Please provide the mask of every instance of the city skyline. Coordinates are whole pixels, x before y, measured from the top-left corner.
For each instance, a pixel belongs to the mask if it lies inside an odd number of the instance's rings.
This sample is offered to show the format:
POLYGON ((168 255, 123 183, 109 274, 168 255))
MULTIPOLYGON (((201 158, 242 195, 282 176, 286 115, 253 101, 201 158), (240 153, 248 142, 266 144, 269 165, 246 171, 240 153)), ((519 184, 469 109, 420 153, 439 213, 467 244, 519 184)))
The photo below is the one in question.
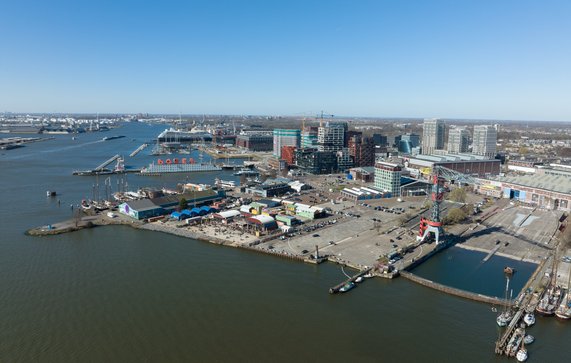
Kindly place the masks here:
POLYGON ((565 45, 569 33, 565 17, 571 5, 563 0, 537 4, 530 1, 476 2, 457 4, 445 1, 401 3, 383 2, 249 2, 245 4, 232 1, 206 2, 171 2, 166 6, 140 4, 135 2, 84 4, 63 1, 46 3, 32 2, 0 3, 0 10, 5 16, 0 28, 5 36, 0 42, 3 52, 0 78, 5 86, 0 91, 0 110, 13 112, 194 114, 313 115, 323 109, 337 115, 375 117, 570 121, 571 112, 566 105, 571 93, 568 86, 571 72, 567 66, 571 52, 565 45))

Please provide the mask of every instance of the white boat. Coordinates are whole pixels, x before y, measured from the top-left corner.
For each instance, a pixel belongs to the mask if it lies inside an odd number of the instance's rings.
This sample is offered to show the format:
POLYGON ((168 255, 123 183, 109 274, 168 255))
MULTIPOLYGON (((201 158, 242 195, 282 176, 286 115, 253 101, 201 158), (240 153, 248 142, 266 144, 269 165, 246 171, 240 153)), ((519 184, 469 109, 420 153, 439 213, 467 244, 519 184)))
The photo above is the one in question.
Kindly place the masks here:
POLYGON ((520 362, 525 362, 527 359, 528 358, 527 349, 526 350, 523 346, 517 353, 516 355, 516 359, 520 362))
POLYGON ((363 281, 364 278, 361 276, 360 276, 356 278, 355 282, 359 283, 363 281))
POLYGON ((496 319, 498 326, 503 327, 507 326, 509 323, 513 318, 513 312, 512 314, 511 310, 506 310, 498 315, 497 319, 496 319))
POLYGON ((355 283, 351 282, 348 282, 339 289, 340 292, 346 292, 350 290, 356 286, 355 283))
POLYGON ((527 336, 526 334, 523 340, 524 344, 529 344, 533 343, 535 339, 534 336, 528 334, 527 336))
POLYGON ((525 313, 524 319, 523 319, 525 323, 528 327, 534 325, 535 323, 535 317, 533 313, 527 313, 526 315, 525 313))

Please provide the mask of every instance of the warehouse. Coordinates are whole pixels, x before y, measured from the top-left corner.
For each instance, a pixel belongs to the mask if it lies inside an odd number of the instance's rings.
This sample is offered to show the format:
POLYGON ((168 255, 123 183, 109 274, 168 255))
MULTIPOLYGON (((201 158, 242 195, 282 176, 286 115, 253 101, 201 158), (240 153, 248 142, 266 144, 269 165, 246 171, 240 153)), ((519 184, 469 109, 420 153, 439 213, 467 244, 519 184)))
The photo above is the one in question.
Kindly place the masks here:
POLYGON ((405 158, 405 167, 414 177, 429 177, 432 167, 436 165, 444 167, 470 176, 483 177, 499 175, 500 171, 501 161, 496 159, 487 159, 486 157, 472 154, 447 154, 443 155, 418 155, 415 157, 405 158))
POLYGON ((163 215, 167 213, 162 207, 158 206, 148 199, 142 199, 140 200, 135 200, 123 203, 119 207, 119 212, 123 214, 127 215, 133 218, 140 220, 163 215))
POLYGON ((540 178, 533 175, 522 175, 520 176, 508 176, 491 180, 481 180, 479 185, 475 187, 476 191, 482 194, 495 197, 501 197, 516 200, 522 203, 547 209, 571 211, 571 180, 565 176, 547 175, 540 178))
POLYGON ((246 220, 251 227, 258 231, 269 231, 274 230, 278 228, 276 221, 271 217, 264 215, 255 216, 247 217, 246 220))

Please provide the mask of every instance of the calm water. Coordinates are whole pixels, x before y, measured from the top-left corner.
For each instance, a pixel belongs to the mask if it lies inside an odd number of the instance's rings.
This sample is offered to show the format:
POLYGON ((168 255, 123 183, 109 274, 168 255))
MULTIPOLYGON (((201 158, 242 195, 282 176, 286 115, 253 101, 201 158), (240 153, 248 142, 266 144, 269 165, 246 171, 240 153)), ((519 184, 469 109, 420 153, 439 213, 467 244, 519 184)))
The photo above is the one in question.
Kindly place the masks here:
MULTIPOLYGON (((69 205, 91 195, 96 178, 71 176, 71 170, 92 168, 116 153, 127 155, 140 144, 156 135, 163 127, 128 125, 105 134, 80 135, 74 142, 70 136, 58 135, 56 140, 33 144, 18 150, 5 151, 0 157, 0 186, 2 190, 0 256, 0 314, 3 323, 0 332, 0 360, 4 362, 267 362, 306 361, 415 362, 419 361, 464 362, 504 361, 493 354, 493 344, 498 332, 490 306, 446 295, 401 279, 393 281, 370 280, 346 295, 328 295, 327 288, 345 278, 336 265, 312 266, 169 235, 114 226, 43 238, 26 237, 23 233, 26 229, 71 217, 69 205), (44 196, 47 189, 60 192, 61 204, 44 196), (115 134, 130 137, 99 143, 101 137, 115 134)), ((420 267, 416 272, 429 278, 496 295, 503 292, 501 277, 490 279, 489 285, 480 283, 495 265, 503 267, 506 263, 497 257, 480 266, 481 255, 451 249, 420 267)), ((531 362, 565 362, 570 354, 571 325, 538 317, 538 323, 530 331, 538 339, 529 349, 531 362)), ((131 175, 127 178, 131 187, 150 185, 173 187, 181 179, 177 176, 156 178, 131 175)), ((149 148, 136 157, 125 161, 130 166, 142 166, 150 161, 149 148)), ((206 182, 213 178, 213 174, 192 174, 189 181, 206 182)), ((534 267, 517 265, 522 278, 534 267)), ((221 178, 235 180, 228 171, 221 178)))

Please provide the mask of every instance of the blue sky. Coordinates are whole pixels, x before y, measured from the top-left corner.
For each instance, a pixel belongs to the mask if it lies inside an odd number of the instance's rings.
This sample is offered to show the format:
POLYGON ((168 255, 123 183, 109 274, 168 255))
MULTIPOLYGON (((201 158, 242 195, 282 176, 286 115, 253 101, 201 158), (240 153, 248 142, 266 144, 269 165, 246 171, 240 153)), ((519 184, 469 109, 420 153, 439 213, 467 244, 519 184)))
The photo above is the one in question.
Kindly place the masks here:
POLYGON ((544 120, 571 120, 571 1, 481 0, 416 1, 398 0, 257 1, 253 0, 156 1, 151 4, 144 1, 16 1, 0 0, 0 111, 25 112, 126 112, 303 115, 325 110, 336 115, 544 120))

